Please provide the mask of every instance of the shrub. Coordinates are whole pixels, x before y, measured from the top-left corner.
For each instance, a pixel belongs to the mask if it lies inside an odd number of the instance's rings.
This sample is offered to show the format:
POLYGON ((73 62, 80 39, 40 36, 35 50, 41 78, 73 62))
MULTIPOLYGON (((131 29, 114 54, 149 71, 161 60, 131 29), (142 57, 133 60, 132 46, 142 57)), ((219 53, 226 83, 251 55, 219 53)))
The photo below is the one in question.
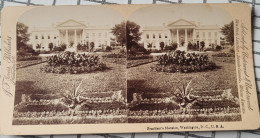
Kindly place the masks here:
POLYGON ((107 46, 106 49, 106 51, 111 51, 112 49, 112 47, 111 46, 107 46))
POLYGON ((42 67, 42 71, 47 72, 63 74, 64 73, 69 73, 74 74, 93 71, 99 70, 101 71, 106 69, 106 65, 100 61, 99 57, 94 55, 77 54, 74 52, 68 52, 68 51, 49 57, 47 61, 48 63, 48 65, 43 68, 42 67))
POLYGON ((180 72, 185 73, 192 72, 196 72, 208 70, 212 70, 217 68, 216 64, 208 61, 208 56, 206 55, 201 55, 193 53, 185 53, 185 51, 182 51, 178 50, 173 53, 169 53, 158 57, 158 62, 156 66, 150 68, 155 71, 170 72, 180 72))
POLYGON ((217 45, 216 47, 216 51, 219 51, 223 48, 221 46, 217 45))
POLYGON ((65 51, 66 47, 67 47, 66 44, 62 44, 57 47, 55 46, 53 49, 53 51, 65 51))
POLYGON ((178 45, 177 43, 172 43, 168 46, 166 46, 164 50, 165 50, 168 51, 166 50, 172 51, 176 50, 178 45))
POLYGON ((199 50, 199 48, 198 48, 196 43, 193 43, 193 44, 190 42, 189 42, 187 47, 189 51, 190 50, 199 50))

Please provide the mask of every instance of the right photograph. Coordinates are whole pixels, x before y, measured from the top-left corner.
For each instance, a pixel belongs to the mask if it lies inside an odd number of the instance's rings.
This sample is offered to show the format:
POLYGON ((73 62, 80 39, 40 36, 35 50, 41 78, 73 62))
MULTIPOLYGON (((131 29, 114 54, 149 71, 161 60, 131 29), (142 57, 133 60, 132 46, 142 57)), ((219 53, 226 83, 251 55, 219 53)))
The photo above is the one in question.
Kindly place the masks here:
POLYGON ((232 17, 223 9, 207 5, 180 5, 176 6, 168 5, 159 5, 142 8, 136 11, 129 17, 126 24, 127 46, 127 102, 129 111, 128 114, 128 123, 150 123, 173 122, 222 122, 241 121, 241 113, 237 83, 234 41, 234 27, 232 17))

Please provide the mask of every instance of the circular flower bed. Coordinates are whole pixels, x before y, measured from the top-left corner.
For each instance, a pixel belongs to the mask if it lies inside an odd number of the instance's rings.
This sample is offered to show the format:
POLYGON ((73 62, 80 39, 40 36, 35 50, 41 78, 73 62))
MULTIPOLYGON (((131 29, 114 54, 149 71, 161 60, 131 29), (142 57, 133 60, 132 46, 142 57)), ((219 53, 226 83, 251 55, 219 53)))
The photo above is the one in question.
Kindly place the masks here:
POLYGON ((73 52, 69 52, 67 51, 56 55, 54 55, 48 58, 47 62, 49 64, 42 68, 42 71, 47 72, 62 74, 67 73, 75 74, 80 73, 95 71, 99 70, 100 71, 105 70, 107 65, 100 61, 100 60, 99 56, 95 55, 92 55, 80 54, 73 52))
POLYGON ((172 53, 168 53, 159 57, 158 58, 158 63, 154 66, 153 66, 150 68, 154 71, 171 72, 180 72, 184 73, 193 72, 198 72, 203 71, 216 69, 217 67, 215 63, 208 60, 208 55, 204 54, 205 55, 201 54, 201 55, 193 53, 187 53, 184 51, 176 50, 178 51, 176 51, 172 53))

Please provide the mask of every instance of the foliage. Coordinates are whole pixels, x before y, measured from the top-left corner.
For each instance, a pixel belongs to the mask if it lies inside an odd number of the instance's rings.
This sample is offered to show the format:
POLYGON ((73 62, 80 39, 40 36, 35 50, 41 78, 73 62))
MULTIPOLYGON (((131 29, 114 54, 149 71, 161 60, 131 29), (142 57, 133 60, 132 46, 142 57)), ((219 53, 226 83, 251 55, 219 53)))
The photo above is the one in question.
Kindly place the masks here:
POLYGON ((202 47, 202 51, 205 46, 205 42, 203 41, 202 41, 201 40, 200 45, 202 47))
POLYGON ((53 43, 49 43, 48 47, 50 50, 51 52, 54 46, 53 43))
POLYGON ((216 51, 219 51, 223 48, 221 46, 217 45, 216 47, 216 51))
POLYGON ((126 44, 126 23, 124 22, 119 23, 121 24, 117 24, 112 28, 112 32, 115 37, 116 41, 122 45, 122 46, 126 44))
POLYGON ((199 49, 196 43, 193 43, 193 45, 190 41, 188 44, 188 48, 187 46, 188 50, 199 50, 199 49))
POLYGON ((77 54, 73 52, 67 52, 69 51, 54 55, 48 58, 48 65, 43 68, 42 71, 54 73, 59 73, 61 74, 66 73, 70 73, 74 74, 99 70, 101 71, 106 69, 106 65, 100 61, 99 57, 94 55, 77 54))
POLYGON ((23 23, 19 22, 17 22, 16 30, 17 36, 17 50, 18 50, 22 47, 26 46, 28 41, 29 41, 29 38, 30 34, 28 32, 28 26, 23 23))
POLYGON ((106 46, 106 51, 108 51, 108 52, 112 50, 112 47, 110 46, 106 46))
POLYGON ((126 45, 128 50, 129 50, 133 47, 131 46, 135 46, 138 45, 138 41, 142 39, 141 38, 140 25, 136 24, 135 22, 127 21, 126 24, 126 45))
POLYGON ((234 44, 234 24, 232 20, 230 23, 224 25, 221 29, 221 33, 225 36, 225 39, 228 43, 229 41, 229 44, 233 46, 234 44))
POLYGON ((61 44, 61 45, 57 47, 55 46, 53 49, 53 51, 65 51, 66 47, 67 47, 66 44, 61 44))
POLYGON ((165 47, 165 50, 173 51, 177 49, 178 44, 174 42, 173 41, 170 45, 165 47))
POLYGON ((94 42, 91 42, 90 45, 90 51, 93 51, 95 46, 94 42))
POLYGON ((151 51, 152 45, 153 47, 152 43, 148 43, 147 47, 150 48, 151 51))
POLYGON ((206 55, 201 55, 193 53, 185 53, 185 51, 183 51, 177 50, 177 51, 163 55, 158 58, 158 62, 156 66, 155 67, 151 67, 151 69, 155 71, 172 72, 180 72, 184 73, 202 71, 216 69, 217 67, 215 63, 211 62, 208 61, 208 56, 206 55))
POLYGON ((165 45, 164 42, 160 42, 160 47, 162 51, 165 45))
POLYGON ((84 51, 88 51, 89 49, 89 47, 85 44, 81 45, 83 44, 78 44, 77 46, 77 50, 84 51))
POLYGON ((19 49, 17 54, 20 55, 28 54, 29 53, 33 54, 36 53, 35 50, 30 46, 26 45, 22 47, 19 48, 21 49, 19 49))

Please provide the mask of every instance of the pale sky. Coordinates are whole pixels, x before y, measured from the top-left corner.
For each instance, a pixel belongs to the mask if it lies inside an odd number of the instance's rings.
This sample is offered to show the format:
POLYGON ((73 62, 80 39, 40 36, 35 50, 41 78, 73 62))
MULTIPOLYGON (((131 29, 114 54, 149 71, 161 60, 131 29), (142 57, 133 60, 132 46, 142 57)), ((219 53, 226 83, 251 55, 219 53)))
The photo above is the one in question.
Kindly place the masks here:
POLYGON ((175 5, 161 5, 159 6, 157 5, 145 8, 140 9, 134 12, 128 19, 135 22, 140 25, 143 26, 160 26, 164 23, 168 24, 168 21, 173 22, 181 18, 190 21, 195 21, 195 23, 199 22, 203 25, 218 25, 221 27, 225 24, 229 23, 232 21, 232 17, 225 11, 222 9, 216 7, 203 5, 185 5, 177 4, 175 5))
POLYGON ((19 22, 22 22, 31 28, 32 27, 52 27, 52 24, 57 24, 65 21, 69 19, 72 19, 77 21, 84 22, 85 25, 96 26, 114 25, 122 22, 123 21, 123 17, 122 16, 119 12, 115 11, 112 9, 104 7, 88 6, 66 6, 58 7, 60 6, 56 6, 54 7, 45 7, 37 8, 30 10, 26 12, 19 18, 19 22))

